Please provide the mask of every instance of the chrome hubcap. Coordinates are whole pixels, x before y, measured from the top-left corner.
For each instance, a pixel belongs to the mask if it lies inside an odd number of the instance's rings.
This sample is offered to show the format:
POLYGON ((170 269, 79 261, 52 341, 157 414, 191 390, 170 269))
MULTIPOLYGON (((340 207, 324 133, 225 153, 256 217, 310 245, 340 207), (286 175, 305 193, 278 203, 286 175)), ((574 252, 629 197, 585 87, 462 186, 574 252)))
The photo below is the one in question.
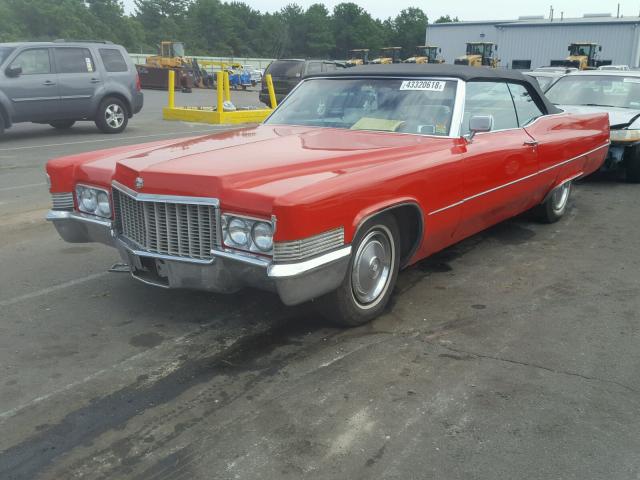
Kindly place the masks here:
POLYGON ((571 186, 571 182, 565 182, 562 186, 558 187, 552 194, 552 205, 553 209, 557 212, 562 211, 565 207, 567 203, 569 197, 571 186))
POLYGON ((111 104, 106 108, 105 113, 105 119, 107 124, 112 128, 117 128, 121 127, 124 122, 125 117, 123 109, 117 104, 111 104))
POLYGON ((391 271, 395 255, 390 233, 385 227, 380 228, 368 233, 361 243, 355 255, 351 278, 352 288, 355 300, 363 306, 372 306, 382 297, 388 286, 391 276, 391 271))

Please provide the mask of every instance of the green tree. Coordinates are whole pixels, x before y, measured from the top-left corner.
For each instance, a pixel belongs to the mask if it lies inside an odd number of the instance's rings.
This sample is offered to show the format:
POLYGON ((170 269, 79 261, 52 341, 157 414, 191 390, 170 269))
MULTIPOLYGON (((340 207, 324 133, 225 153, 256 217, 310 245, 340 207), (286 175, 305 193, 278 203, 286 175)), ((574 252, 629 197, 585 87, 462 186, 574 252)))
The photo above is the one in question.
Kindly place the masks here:
POLYGON ((451 23, 458 22, 460 21, 457 16, 455 18, 451 18, 450 15, 444 15, 446 16, 441 16, 433 23, 451 23))
POLYGON ((332 52, 335 42, 331 22, 330 11, 322 4, 313 4, 307 10, 304 15, 304 25, 306 37, 305 54, 313 58, 328 58, 332 52))
POLYGON ((376 50, 384 46, 382 40, 384 36, 384 30, 382 22, 374 20, 369 13, 354 3, 342 3, 334 6, 333 17, 333 27, 335 42, 334 54, 335 58, 347 58, 349 49, 360 48, 368 48, 376 50))
POLYGON ((394 46, 401 46, 405 55, 413 52, 416 46, 424 44, 428 20, 427 16, 422 9, 411 7, 402 10, 398 16, 393 20, 393 36, 394 46))

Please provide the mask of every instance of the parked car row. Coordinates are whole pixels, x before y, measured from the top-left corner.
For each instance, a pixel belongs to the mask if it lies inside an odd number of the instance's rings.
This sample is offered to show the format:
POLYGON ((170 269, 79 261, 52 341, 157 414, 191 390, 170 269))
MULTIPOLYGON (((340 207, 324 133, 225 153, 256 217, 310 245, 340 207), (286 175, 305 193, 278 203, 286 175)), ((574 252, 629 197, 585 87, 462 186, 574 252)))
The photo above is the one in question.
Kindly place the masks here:
MULTIPOLYGON (((633 119, 625 117, 628 126, 610 130, 607 112, 563 110, 554 105, 568 103, 552 95, 553 103, 547 99, 534 79, 518 72, 445 65, 403 64, 336 69, 324 63, 312 67, 308 61, 293 60, 272 64, 270 71, 299 84, 262 125, 193 138, 167 140, 56 159, 47 162, 53 206, 47 217, 68 242, 99 242, 115 248, 135 279, 164 288, 186 288, 225 293, 251 286, 277 293, 286 305, 312 301, 329 320, 346 327, 362 324, 381 314, 389 303, 399 270, 499 222, 531 209, 542 222, 557 222, 567 211, 573 182, 599 169, 610 155, 609 142, 635 135, 633 119)), ((637 82, 622 78, 602 90, 607 94, 631 97, 637 82)), ((554 84, 559 97, 568 75, 554 84)), ((578 87, 597 90, 588 79, 578 87)))
POLYGON ((143 108, 143 96, 136 71, 125 48, 108 42, 73 42, 58 41, 34 43, 0 43, 0 133, 14 124, 22 122, 45 123, 59 129, 71 128, 77 121, 86 120, 94 121, 98 128, 105 133, 119 133, 125 129, 130 118, 143 108))

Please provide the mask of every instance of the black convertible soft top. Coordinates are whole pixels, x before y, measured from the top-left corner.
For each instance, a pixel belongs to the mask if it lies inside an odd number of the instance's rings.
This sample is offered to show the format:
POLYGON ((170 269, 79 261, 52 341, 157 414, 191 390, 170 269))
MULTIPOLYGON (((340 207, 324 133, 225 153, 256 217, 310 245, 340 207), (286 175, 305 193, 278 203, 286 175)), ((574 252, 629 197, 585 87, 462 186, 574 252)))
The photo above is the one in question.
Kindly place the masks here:
POLYGON ((548 114, 562 112, 545 97, 536 80, 515 70, 497 69, 486 67, 473 67, 460 65, 438 64, 402 64, 378 65, 366 65, 337 70, 338 71, 310 75, 305 78, 322 77, 377 76, 382 77, 386 76, 401 77, 449 77, 456 78, 466 81, 502 81, 523 84, 529 92, 537 96, 536 103, 543 105, 548 114))

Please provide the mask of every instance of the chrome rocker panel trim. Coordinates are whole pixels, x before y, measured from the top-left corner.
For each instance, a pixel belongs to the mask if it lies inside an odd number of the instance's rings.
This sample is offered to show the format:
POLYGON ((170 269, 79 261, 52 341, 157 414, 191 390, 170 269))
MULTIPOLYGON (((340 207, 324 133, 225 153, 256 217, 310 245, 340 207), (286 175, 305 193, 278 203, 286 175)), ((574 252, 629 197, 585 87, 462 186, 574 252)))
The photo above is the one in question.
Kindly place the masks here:
POLYGON ((336 289, 342 282, 346 274, 351 256, 351 246, 347 245, 300 262, 284 263, 274 263, 267 258, 226 250, 211 250, 214 258, 208 261, 157 254, 140 250, 116 234, 111 221, 72 211, 50 210, 45 218, 52 222, 60 235, 65 241, 73 243, 97 242, 116 248, 124 262, 130 266, 131 275, 141 282, 163 288, 183 288, 210 291, 220 293, 233 293, 245 287, 252 287, 277 293, 285 305, 296 305, 319 297, 336 289), (162 269, 164 276, 150 271, 151 264, 153 270, 162 269))

